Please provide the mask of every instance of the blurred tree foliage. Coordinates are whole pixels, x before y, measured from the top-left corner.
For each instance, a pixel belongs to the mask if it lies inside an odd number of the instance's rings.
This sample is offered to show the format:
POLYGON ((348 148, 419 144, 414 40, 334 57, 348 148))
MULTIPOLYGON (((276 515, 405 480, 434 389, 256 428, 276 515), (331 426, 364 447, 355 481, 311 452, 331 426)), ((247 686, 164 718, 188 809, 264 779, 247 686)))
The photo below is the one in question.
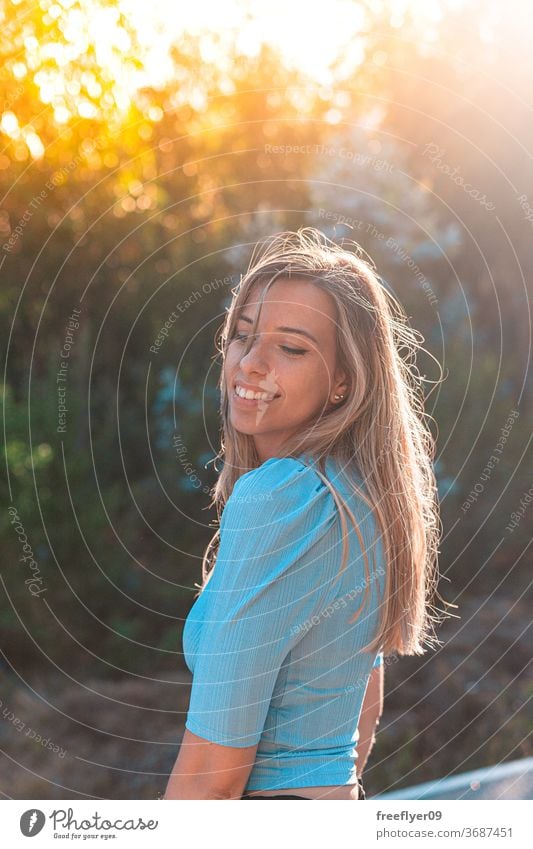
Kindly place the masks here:
MULTIPOLYGON (((453 581, 453 593, 467 586, 505 533, 505 523, 529 483, 521 465, 532 402, 525 391, 530 325, 524 320, 525 282, 532 278, 531 231, 515 196, 531 189, 530 74, 511 66, 513 28, 498 33, 498 55, 482 41, 476 23, 482 4, 473 4, 459 24, 469 37, 457 43, 458 20, 450 13, 441 24, 435 45, 417 41, 416 22, 407 16, 399 29, 378 4, 369 4, 364 63, 355 67, 339 61, 334 86, 320 86, 284 66, 281 56, 265 44, 256 56, 241 55, 235 47, 222 68, 204 59, 205 41, 185 37, 173 48, 174 80, 161 89, 143 86, 125 108, 117 70, 134 73, 143 66, 137 35, 111 2, 95 4, 117 33, 113 49, 104 64, 96 42, 71 40, 67 13, 87 14, 86 3, 4 6, 0 37, 1 71, 0 238, 3 242, 0 332, 6 341, 4 405, 7 473, 1 486, 6 500, 15 506, 48 588, 38 599, 28 593, 19 542, 6 513, 1 526, 7 596, 2 615, 8 662, 41 663, 43 652, 59 665, 75 651, 81 667, 99 661, 99 674, 165 665, 172 668, 181 649, 179 626, 193 599, 192 584, 200 579, 200 557, 215 525, 205 506, 217 471, 209 464, 219 448, 216 387, 219 365, 212 342, 255 239, 275 230, 308 224, 358 240, 375 260, 382 279, 393 288, 448 376, 427 404, 439 432, 438 473, 446 528, 454 524, 453 538, 445 540, 441 567, 453 581), (477 502, 463 515, 460 508, 481 474, 512 408, 521 410, 501 460, 477 502), (490 214, 431 161, 426 146, 438 145, 441 160, 455 167, 496 205, 490 214), (439 299, 430 303, 412 269, 415 262, 439 299), (65 388, 66 425, 58 432, 59 388, 65 388), (342 225, 341 218, 366 222, 361 231, 342 225), (354 151, 369 157, 370 166, 354 164, 354 151), (395 238, 406 253, 386 248, 387 238, 395 238), (274 150, 280 145, 301 149, 290 154, 274 150), (77 329, 69 320, 80 309, 77 329)), ((483 578, 485 592, 522 551, 524 525, 497 550, 497 572, 483 578)), ((429 357, 420 369, 435 381, 440 376, 429 357)))

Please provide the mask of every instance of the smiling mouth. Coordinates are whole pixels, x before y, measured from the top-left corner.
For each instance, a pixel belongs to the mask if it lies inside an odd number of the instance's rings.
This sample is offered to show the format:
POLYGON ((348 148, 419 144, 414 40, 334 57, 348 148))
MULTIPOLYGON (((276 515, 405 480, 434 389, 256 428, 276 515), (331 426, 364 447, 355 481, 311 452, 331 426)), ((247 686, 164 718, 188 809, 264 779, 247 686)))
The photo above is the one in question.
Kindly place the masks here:
POLYGON ((244 405, 251 406, 255 406, 261 403, 269 404, 281 396, 278 394, 271 398, 257 398, 249 399, 244 397, 237 394, 236 389, 236 385, 234 385, 232 391, 231 396, 234 400, 239 402, 244 405))

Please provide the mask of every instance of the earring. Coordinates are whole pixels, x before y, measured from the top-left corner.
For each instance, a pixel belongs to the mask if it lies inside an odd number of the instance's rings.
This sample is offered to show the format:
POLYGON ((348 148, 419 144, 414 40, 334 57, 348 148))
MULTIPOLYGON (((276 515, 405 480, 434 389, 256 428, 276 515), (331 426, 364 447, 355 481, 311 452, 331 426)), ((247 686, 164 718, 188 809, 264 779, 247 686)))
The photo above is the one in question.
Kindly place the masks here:
POLYGON ((345 397, 344 396, 343 394, 335 394, 334 399, 336 400, 340 400, 345 397))

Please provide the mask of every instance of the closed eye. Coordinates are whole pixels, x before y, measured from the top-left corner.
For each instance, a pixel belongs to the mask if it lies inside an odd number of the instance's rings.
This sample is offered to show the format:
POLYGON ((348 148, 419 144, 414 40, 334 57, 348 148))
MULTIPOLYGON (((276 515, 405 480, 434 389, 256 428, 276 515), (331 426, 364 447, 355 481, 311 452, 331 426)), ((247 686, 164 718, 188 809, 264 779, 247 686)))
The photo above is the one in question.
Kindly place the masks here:
POLYGON ((279 346, 288 353, 292 355, 302 355, 306 353, 306 349, 295 349, 287 347, 288 346, 279 346))
MULTIPOLYGON (((300 349, 288 347, 289 346, 280 345, 280 348, 288 354, 292 356, 300 356, 308 352, 306 349, 300 349)), ((247 338, 246 334, 235 333, 232 338, 232 340, 243 341, 247 338)))

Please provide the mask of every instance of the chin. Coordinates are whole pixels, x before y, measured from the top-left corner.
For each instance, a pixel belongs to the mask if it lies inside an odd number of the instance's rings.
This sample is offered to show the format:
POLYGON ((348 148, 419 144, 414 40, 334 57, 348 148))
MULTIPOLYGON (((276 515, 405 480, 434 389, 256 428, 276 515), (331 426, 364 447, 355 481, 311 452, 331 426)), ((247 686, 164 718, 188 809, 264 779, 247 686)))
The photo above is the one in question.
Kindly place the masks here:
POLYGON ((247 422, 247 423, 236 421, 234 416, 230 416, 230 422, 233 428, 240 433, 248 435, 255 434, 258 432, 256 427, 254 427, 253 423, 247 422))

